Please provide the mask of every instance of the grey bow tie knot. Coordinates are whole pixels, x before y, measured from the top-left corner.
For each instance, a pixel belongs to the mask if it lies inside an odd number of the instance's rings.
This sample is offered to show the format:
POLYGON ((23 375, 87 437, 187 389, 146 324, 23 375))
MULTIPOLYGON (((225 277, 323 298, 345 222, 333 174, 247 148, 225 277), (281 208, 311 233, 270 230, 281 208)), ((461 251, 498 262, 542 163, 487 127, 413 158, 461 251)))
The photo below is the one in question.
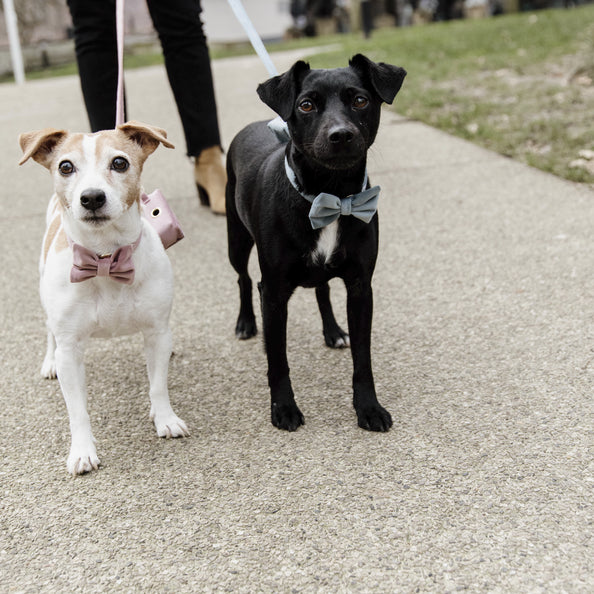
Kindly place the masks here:
POLYGON ((378 199, 380 190, 380 186, 375 186, 371 188, 342 199, 334 195, 326 193, 320 193, 314 199, 309 213, 309 217, 313 228, 318 229, 327 226, 341 216, 353 216, 361 220, 366 223, 370 222, 377 210, 378 199))
MULTIPOLYGON (((376 213, 380 189, 378 185, 342 199, 334 195, 323 192, 315 196, 304 193, 298 184, 295 173, 290 166, 287 157, 284 158, 285 169, 287 177, 295 190, 304 198, 312 204, 309 214, 309 218, 313 229, 318 229, 329 225, 341 216, 353 216, 368 224, 376 213)), ((367 171, 361 187, 365 188, 368 182, 367 171)))

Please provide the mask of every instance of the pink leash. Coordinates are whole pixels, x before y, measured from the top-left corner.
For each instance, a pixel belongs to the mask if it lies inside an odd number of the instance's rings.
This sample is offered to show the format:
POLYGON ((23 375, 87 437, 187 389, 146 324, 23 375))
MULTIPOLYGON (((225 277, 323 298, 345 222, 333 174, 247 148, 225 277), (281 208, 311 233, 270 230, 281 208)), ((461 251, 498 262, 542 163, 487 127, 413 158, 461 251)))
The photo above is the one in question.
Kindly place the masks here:
POLYGON ((117 93, 116 106, 116 118, 115 127, 124 123, 124 65, 123 61, 124 49, 124 10, 125 0, 116 0, 116 32, 117 46, 118 68, 117 93))
MULTIPOLYGON (((184 237, 184 235, 177 218, 160 190, 156 189, 150 194, 142 193, 141 200, 142 214, 158 233, 165 249, 176 243, 184 237)), ((118 72, 116 107, 116 118, 115 127, 124 124, 124 31, 125 27, 124 20, 124 0, 116 0, 116 29, 118 72)))

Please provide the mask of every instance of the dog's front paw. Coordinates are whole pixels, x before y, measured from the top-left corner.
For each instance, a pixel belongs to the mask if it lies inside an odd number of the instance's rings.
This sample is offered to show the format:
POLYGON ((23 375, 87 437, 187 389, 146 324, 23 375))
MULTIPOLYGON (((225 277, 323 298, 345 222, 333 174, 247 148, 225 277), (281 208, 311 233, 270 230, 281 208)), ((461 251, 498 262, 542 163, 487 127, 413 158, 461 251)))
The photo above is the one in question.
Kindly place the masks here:
POLYGON ((257 328, 255 318, 251 317, 246 319, 239 317, 236 324, 235 333, 236 337, 241 340, 245 340, 251 338, 257 334, 257 328))
POLYGON ((172 412, 164 415, 155 415, 151 409, 151 415, 150 415, 154 422, 158 436, 166 438, 189 437, 190 435, 189 431, 184 421, 172 412))
POLYGON ((385 432, 390 429, 393 423, 390 413, 378 404, 375 405, 363 407, 357 410, 356 411, 358 419, 358 426, 369 431, 385 432))
POLYGON ((85 446, 78 446, 72 445, 69 456, 67 460, 67 471, 74 476, 87 473, 93 470, 97 470, 100 464, 94 444, 90 443, 85 446))
POLYGON ((43 362, 41 369, 41 377, 48 379, 57 379, 57 371, 55 359, 56 358, 52 357, 46 356, 43 362))
POLYGON ((272 403, 271 410, 271 420, 273 425, 280 429, 291 431, 295 431, 300 426, 305 424, 303 415, 295 403, 294 402, 289 404, 284 404, 272 403))
POLYGON ((348 334, 344 332, 341 328, 337 326, 335 330, 330 332, 324 332, 325 343, 328 347, 337 349, 346 348, 350 346, 350 339, 348 334))

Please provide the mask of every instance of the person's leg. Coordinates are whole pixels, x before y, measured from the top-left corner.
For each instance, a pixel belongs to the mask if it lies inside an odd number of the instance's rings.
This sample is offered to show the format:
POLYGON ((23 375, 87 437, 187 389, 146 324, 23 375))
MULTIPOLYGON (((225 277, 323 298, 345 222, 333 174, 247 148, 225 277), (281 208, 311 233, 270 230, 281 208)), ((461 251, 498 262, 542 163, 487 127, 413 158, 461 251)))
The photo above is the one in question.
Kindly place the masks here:
POLYGON ((117 75, 118 70, 115 17, 115 0, 67 0, 73 22, 76 54, 83 96, 92 132, 115 127, 116 115, 117 75))
POLYGON ((184 131, 188 155, 195 158, 195 179, 201 203, 210 205, 213 211, 221 214, 225 212, 225 193, 226 175, 222 160, 222 154, 216 103, 208 47, 200 19, 201 7, 199 0, 147 0, 150 14, 162 45, 167 73, 184 131))
POLYGON ((205 148, 221 145, 218 125, 217 112, 211 69, 209 52, 200 17, 201 8, 199 0, 147 0, 150 13, 161 42, 168 76, 181 119, 186 139, 188 156, 198 157, 205 148))

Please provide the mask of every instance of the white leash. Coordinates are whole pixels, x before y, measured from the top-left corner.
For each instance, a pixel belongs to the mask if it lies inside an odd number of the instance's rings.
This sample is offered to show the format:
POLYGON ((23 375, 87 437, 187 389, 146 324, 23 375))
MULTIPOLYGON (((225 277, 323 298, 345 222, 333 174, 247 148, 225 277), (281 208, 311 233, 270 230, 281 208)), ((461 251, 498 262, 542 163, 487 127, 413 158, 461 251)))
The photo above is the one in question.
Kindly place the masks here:
MULTIPOLYGON (((268 71, 271 77, 279 75, 261 39, 240 0, 228 0, 228 2, 238 20, 243 27, 253 47, 268 71)), ((271 130, 281 142, 286 143, 290 138, 290 134, 286 122, 279 116, 269 122, 268 125, 271 130)))
POLYGON ((246 32, 253 47, 265 66, 270 76, 276 76, 278 73, 261 39, 249 17, 243 5, 240 0, 228 0, 228 2, 238 20, 246 32))

